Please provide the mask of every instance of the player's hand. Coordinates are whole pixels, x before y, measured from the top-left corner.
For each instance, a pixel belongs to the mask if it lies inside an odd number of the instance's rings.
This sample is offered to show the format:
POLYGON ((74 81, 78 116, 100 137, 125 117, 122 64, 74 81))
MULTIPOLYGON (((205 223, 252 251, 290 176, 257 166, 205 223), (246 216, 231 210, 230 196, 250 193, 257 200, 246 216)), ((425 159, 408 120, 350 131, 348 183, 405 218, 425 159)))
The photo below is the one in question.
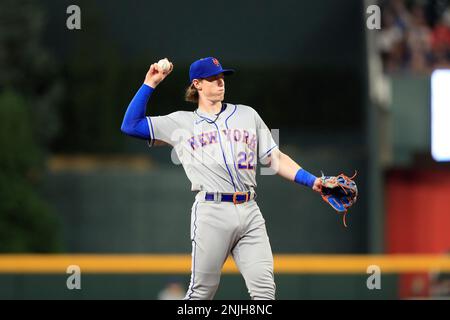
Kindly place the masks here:
POLYGON ((322 189, 322 179, 320 178, 316 178, 316 179, 312 188, 315 191, 320 193, 322 189))
POLYGON ((163 80, 172 72, 173 68, 173 64, 171 62, 170 65, 170 69, 164 73, 161 69, 157 63, 153 63, 150 67, 145 77, 145 79, 144 84, 145 84, 153 88, 157 88, 155 87, 163 80))

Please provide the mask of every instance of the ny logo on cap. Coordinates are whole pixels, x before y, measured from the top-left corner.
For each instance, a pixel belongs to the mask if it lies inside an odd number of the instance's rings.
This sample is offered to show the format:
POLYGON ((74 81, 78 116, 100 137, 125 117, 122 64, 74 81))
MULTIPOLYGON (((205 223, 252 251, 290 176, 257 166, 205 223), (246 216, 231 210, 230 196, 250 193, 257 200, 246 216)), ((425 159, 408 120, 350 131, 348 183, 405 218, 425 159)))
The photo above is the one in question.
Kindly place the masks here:
POLYGON ((215 58, 213 58, 212 62, 213 60, 213 62, 216 66, 220 66, 219 61, 215 58))

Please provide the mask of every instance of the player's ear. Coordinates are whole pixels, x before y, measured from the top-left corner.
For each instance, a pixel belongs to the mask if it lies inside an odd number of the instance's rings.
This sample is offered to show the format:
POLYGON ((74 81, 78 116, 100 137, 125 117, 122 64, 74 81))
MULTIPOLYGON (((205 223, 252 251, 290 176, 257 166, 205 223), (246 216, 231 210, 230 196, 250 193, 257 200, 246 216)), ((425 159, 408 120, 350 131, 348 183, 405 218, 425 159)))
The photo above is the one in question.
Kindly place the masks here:
POLYGON ((194 87, 198 90, 201 90, 201 80, 197 79, 194 79, 192 83, 193 83, 194 87))

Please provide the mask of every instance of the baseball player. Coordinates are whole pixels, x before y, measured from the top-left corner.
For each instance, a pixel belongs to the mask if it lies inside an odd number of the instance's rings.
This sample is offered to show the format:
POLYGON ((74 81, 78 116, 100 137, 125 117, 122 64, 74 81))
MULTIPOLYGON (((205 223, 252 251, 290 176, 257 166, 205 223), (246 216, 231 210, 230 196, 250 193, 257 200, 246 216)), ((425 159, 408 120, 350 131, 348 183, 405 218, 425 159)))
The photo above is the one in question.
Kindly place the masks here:
POLYGON ((213 299, 219 284, 222 266, 230 253, 244 278, 251 299, 275 299, 275 286, 273 270, 273 256, 266 229, 265 221, 255 200, 257 161, 270 165, 278 175, 321 192, 322 181, 302 168, 288 156, 280 151, 265 123, 254 109, 248 106, 223 102, 225 93, 224 76, 234 73, 233 69, 223 69, 217 58, 207 57, 196 61, 191 64, 189 72, 190 81, 185 97, 187 101, 195 103, 198 107, 193 111, 179 111, 163 116, 146 116, 146 106, 153 91, 173 71, 173 63, 166 71, 156 63, 151 65, 145 77, 145 81, 130 103, 125 114, 121 129, 125 134, 138 138, 148 140, 149 145, 164 144, 172 145, 192 185, 192 191, 196 192, 195 201, 192 207, 191 218, 192 262, 190 285, 184 299, 213 299))

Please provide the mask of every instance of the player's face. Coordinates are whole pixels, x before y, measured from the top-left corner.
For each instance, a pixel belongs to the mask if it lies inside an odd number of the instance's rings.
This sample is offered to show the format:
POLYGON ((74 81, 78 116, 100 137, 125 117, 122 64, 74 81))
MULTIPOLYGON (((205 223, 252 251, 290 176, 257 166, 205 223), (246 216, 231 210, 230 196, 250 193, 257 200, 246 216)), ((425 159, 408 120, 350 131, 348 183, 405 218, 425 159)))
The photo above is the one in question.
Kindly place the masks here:
POLYGON ((224 101, 225 87, 224 77, 223 73, 218 75, 212 76, 201 80, 201 91, 205 98, 212 101, 224 101))

